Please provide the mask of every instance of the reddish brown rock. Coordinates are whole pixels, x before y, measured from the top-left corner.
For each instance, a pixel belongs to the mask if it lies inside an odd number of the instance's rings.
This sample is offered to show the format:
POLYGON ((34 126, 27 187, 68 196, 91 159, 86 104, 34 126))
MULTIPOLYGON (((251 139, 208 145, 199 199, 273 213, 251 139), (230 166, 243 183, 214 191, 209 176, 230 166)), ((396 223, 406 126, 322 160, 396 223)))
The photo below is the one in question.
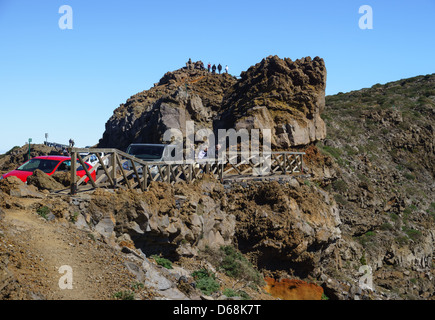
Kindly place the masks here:
POLYGON ((272 278, 265 278, 267 284, 265 290, 274 297, 279 298, 283 300, 321 300, 323 293, 323 288, 315 284, 306 282, 301 280, 291 279, 282 279, 281 281, 277 281, 272 278))

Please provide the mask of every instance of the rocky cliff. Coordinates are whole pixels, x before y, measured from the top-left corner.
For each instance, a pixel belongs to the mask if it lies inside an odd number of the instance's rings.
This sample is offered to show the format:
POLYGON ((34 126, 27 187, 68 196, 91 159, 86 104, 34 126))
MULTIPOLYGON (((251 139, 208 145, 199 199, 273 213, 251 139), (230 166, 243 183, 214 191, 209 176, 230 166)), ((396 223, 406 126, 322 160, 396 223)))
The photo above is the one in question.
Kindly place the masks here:
POLYGON ((195 121, 195 129, 208 128, 215 132, 219 129, 270 129, 272 133, 272 147, 279 149, 303 145, 323 139, 326 133, 324 123, 320 116, 325 104, 326 68, 323 60, 318 57, 313 59, 309 57, 294 61, 273 56, 269 56, 242 74, 240 80, 228 74, 213 74, 200 68, 182 68, 165 74, 154 87, 133 96, 117 108, 106 124, 106 129, 99 143, 99 147, 112 147, 124 149, 132 142, 162 143, 163 133, 168 129, 180 129, 185 135, 186 121, 195 121))
POLYGON ((112 147, 125 150, 130 143, 138 142, 149 143, 161 143, 165 131, 169 129, 180 129, 185 136, 186 132, 186 121, 194 121, 196 129, 206 128, 213 129, 213 120, 219 112, 224 95, 227 89, 237 82, 236 78, 227 74, 217 75, 201 69, 195 69, 181 68, 181 69, 166 73, 162 78, 153 88, 134 95, 118 108, 114 112, 111 118, 106 122, 106 129, 99 143, 98 147, 112 147))
POLYGON ((276 56, 270 56, 250 68, 246 72, 242 72, 240 80, 228 90, 226 98, 222 104, 222 111, 216 123, 217 128, 254 129, 272 129, 272 148, 277 149, 284 149, 295 146, 303 146, 316 141, 324 139, 326 135, 325 125, 320 115, 323 111, 325 106, 326 68, 323 59, 316 57, 312 59, 308 57, 293 61, 289 58, 281 59, 276 56))

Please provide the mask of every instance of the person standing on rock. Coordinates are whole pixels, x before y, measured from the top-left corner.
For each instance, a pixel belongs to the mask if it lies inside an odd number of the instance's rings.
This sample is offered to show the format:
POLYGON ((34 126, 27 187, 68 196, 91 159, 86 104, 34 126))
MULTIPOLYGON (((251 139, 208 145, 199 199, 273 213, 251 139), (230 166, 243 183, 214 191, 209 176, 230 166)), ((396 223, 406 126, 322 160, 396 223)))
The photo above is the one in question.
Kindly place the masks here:
POLYGON ((193 64, 191 60, 191 58, 189 58, 188 62, 186 64, 187 69, 193 69, 193 64))
POLYGON ((229 70, 228 65, 226 65, 225 70, 225 71, 228 75, 228 68, 229 70))
POLYGON ((219 75, 220 74, 221 74, 222 67, 220 63, 218 66, 219 75))
POLYGON ((212 69, 212 70, 213 75, 216 71, 216 66, 217 65, 213 64, 212 69))
POLYGON ((210 61, 208 64, 208 72, 210 72, 211 66, 210 61))

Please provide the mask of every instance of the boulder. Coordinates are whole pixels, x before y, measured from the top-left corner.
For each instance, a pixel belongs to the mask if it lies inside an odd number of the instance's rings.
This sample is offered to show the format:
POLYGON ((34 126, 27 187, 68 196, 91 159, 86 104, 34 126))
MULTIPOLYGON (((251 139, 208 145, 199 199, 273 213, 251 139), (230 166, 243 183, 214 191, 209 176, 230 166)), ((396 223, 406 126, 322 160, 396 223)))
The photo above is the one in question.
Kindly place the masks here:
POLYGON ((52 175, 53 179, 54 179, 65 187, 69 187, 71 183, 71 172, 69 171, 65 172, 56 172, 52 175))
POLYGON ((34 171, 33 175, 29 176, 27 180, 28 185, 33 185, 39 189, 40 190, 46 190, 51 191, 64 189, 64 186, 58 182, 53 178, 49 176, 41 170, 38 169, 34 171))
POLYGON ((37 188, 32 185, 27 185, 14 175, 0 181, 0 190, 13 197, 26 198, 24 197, 39 198, 44 198, 45 196, 43 193, 39 192, 37 188))
POLYGON ((114 230, 116 221, 115 220, 113 216, 109 214, 102 218, 95 227, 95 231, 96 231, 103 236, 108 239, 114 239, 115 235, 114 230))
POLYGON ((5 179, 0 180, 0 190, 10 195, 10 191, 18 188, 25 185, 18 177, 14 176, 10 176, 5 179))

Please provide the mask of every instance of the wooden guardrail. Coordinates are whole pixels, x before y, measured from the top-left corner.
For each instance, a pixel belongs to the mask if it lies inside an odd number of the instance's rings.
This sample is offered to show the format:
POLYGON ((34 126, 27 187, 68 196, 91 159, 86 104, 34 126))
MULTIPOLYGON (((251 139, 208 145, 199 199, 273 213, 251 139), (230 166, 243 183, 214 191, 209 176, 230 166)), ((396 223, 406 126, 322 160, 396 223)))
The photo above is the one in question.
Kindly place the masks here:
POLYGON ((271 152, 265 155, 244 156, 239 153, 230 153, 221 159, 205 159, 193 161, 189 160, 177 161, 155 161, 151 162, 142 160, 116 149, 98 148, 69 148, 72 159, 77 159, 84 169, 86 175, 80 178, 76 175, 77 167, 77 161, 71 161, 71 194, 75 194, 87 177, 94 188, 101 187, 136 189, 146 190, 152 181, 160 181, 173 184, 179 181, 186 181, 190 183, 206 175, 211 175, 222 181, 226 178, 230 179, 239 176, 256 176, 303 173, 303 152, 271 152), (84 163, 88 161, 94 155, 98 160, 89 171, 84 163), (92 172, 99 170, 95 182, 92 176, 92 172))

